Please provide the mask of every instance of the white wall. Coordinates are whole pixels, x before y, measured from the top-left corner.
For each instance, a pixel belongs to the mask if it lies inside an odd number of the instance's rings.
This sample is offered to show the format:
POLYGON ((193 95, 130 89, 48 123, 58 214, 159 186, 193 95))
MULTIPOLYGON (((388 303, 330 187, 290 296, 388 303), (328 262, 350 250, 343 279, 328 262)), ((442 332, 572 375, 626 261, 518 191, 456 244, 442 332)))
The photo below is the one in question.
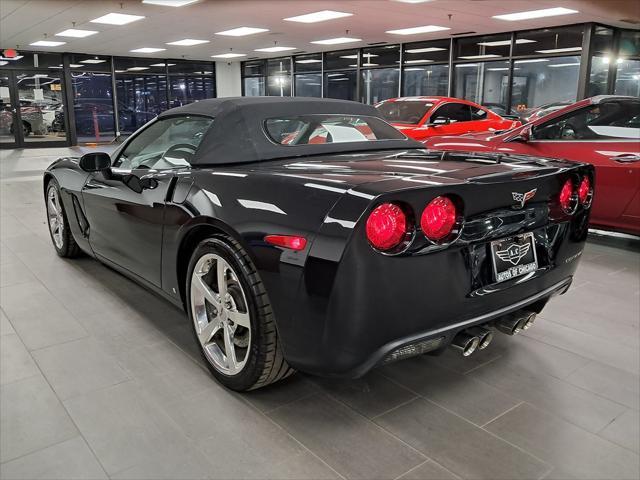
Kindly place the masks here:
POLYGON ((240 62, 215 62, 216 72, 216 87, 217 97, 226 97, 241 96, 241 77, 240 62))

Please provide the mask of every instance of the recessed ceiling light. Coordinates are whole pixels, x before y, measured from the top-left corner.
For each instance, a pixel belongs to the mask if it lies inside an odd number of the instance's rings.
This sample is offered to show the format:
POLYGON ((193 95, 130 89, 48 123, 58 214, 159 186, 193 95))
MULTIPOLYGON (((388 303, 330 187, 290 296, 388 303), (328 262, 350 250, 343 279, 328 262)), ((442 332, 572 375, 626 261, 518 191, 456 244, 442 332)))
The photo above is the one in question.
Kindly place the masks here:
POLYGON ((54 47, 64 45, 66 44, 66 42, 56 41, 40 40, 42 41, 37 41, 29 44, 32 46, 45 47, 54 47))
POLYGON ((233 29, 215 33, 218 35, 233 36, 245 36, 264 32, 268 32, 268 29, 249 27, 239 27, 233 29))
MULTIPOLYGON (((509 67, 500 67, 496 68, 487 68, 487 71, 508 71, 509 69, 509 67)), ((515 68, 514 69, 515 71, 515 68)))
POLYGON ((296 50, 296 47, 295 47, 273 46, 275 47, 270 47, 258 49, 256 49, 253 51, 272 53, 285 51, 296 50))
POLYGON ((434 25, 425 25, 427 26, 422 26, 393 30, 385 31, 389 34, 404 35, 410 35, 434 32, 448 30, 451 28, 434 25))
POLYGON ((542 50, 538 50, 535 52, 539 53, 548 54, 558 53, 577 52, 582 50, 582 47, 568 47, 566 48, 561 48, 542 50))
POLYGON ((116 69, 115 72, 116 73, 123 73, 127 70, 120 70, 116 69))
POLYGON ((433 62, 433 60, 427 59, 417 59, 415 60, 407 60, 403 63, 410 64, 426 63, 433 62))
POLYGON ((482 55, 462 56, 458 57, 462 59, 472 60, 476 60, 492 58, 501 58, 501 55, 493 54, 486 54, 482 55))
POLYGON ((242 57, 246 56, 246 54, 236 53, 229 52, 229 53, 220 54, 214 55, 212 55, 212 58, 235 58, 242 57))
POLYGON ((322 60, 318 59, 304 59, 300 60, 296 60, 295 63, 302 64, 321 63, 322 63, 322 60))
POLYGON ((162 51, 163 51, 167 50, 163 48, 149 47, 144 47, 136 49, 130 50, 130 52, 135 53, 154 53, 162 51))
POLYGON ((179 7, 185 6, 194 3, 199 0, 142 0, 142 3, 162 6, 179 7))
POLYGON ((69 37, 79 38, 83 38, 99 33, 98 31, 87 30, 77 29, 68 29, 61 32, 55 34, 56 36, 69 37))
POLYGON ((128 70, 126 71, 140 71, 147 70, 150 68, 148 67, 131 67, 126 69, 128 70))
POLYGON ((459 64, 455 65, 455 68, 465 68, 476 67, 479 65, 475 63, 470 63, 468 64, 459 64))
POLYGON ((209 40, 200 40, 187 38, 187 39, 180 40, 171 42, 168 42, 167 45, 182 46, 192 46, 207 43, 209 43, 209 40))
POLYGON ((88 59, 80 61, 80 63, 93 64, 97 64, 104 63, 107 61, 104 59, 88 59))
POLYGON ((374 63, 363 63, 362 66, 365 67, 370 67, 377 66, 380 64, 374 63))
POLYGON ((555 8, 551 8, 506 14, 494 15, 492 18, 509 21, 515 21, 535 19, 539 18, 562 15, 579 13, 578 11, 561 7, 557 7, 555 8))
POLYGON ((558 64, 546 65, 550 68, 553 68, 571 66, 578 66, 581 64, 579 63, 560 63, 562 64, 558 64))
POLYGON ((356 55, 350 55, 340 56, 340 58, 347 59, 357 59, 358 57, 357 53, 356 55))
POLYGON ((72 68, 79 68, 84 66, 80 64, 73 64, 73 63, 69 65, 72 68))
POLYGON ((336 38, 332 38, 323 40, 311 41, 310 43, 314 44, 327 45, 331 45, 347 43, 358 42, 363 41, 359 38, 345 37, 338 37, 336 38))
POLYGON ((174 66, 177 64, 167 63, 169 64, 162 63, 159 63, 155 64, 151 64, 150 67, 161 67, 170 66, 174 66))
POLYGON ((146 18, 143 16, 137 15, 133 15, 117 13, 110 13, 105 15, 89 21, 92 23, 97 23, 115 25, 124 25, 146 18))
MULTIPOLYGON (((506 40, 502 41, 479 42, 478 45, 487 46, 506 46, 510 45, 511 41, 509 40, 506 40)), ((536 41, 535 40, 523 39, 518 39, 514 42, 517 44, 536 43, 536 41)))
POLYGON ((302 15, 286 18, 282 20, 289 21, 305 23, 313 23, 351 16, 354 14, 350 13, 342 12, 337 11, 327 10, 320 11, 302 15))
POLYGON ((517 64, 532 63, 546 62, 550 61, 547 59, 525 59, 523 60, 515 60, 514 64, 515 63, 517 64))
POLYGON ((416 53, 425 53, 438 51, 442 51, 446 50, 445 48, 435 47, 429 47, 425 48, 409 49, 405 50, 405 53, 415 54, 416 53))

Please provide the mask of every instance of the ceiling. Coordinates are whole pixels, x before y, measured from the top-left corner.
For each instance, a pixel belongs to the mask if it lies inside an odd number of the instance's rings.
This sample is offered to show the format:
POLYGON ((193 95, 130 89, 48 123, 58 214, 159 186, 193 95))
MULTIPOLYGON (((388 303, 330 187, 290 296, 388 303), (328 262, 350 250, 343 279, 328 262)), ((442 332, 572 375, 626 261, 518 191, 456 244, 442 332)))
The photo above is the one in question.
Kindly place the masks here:
POLYGON ((634 0, 475 0, 435 0, 425 3, 403 3, 393 0, 325 0, 321 1, 291 0, 204 0, 179 8, 144 4, 140 1, 21 0, 0 0, 0 47, 80 53, 209 60, 211 55, 229 52, 245 53, 248 57, 275 57, 283 54, 253 52, 257 48, 280 46, 296 47, 296 51, 316 52, 363 46, 376 42, 393 43, 445 38, 452 34, 472 31, 481 34, 554 26, 593 21, 626 28, 637 28, 640 23, 640 3, 634 0), (491 18, 492 15, 525 11, 553 7, 565 7, 580 11, 576 14, 521 21, 504 21, 491 18), (306 24, 282 21, 286 17, 314 12, 320 10, 332 10, 353 13, 353 16, 318 23, 306 24), (88 21, 111 12, 145 15, 145 19, 123 26, 96 24, 88 21), (384 31, 424 25, 449 26, 449 31, 404 36, 388 34, 384 31), (214 33, 241 26, 260 27, 270 31, 244 37, 224 37, 214 33), (97 30, 101 33, 83 39, 54 37, 55 33, 75 26, 75 28, 97 30), (315 45, 308 42, 340 36, 359 37, 363 42, 334 46, 315 45), (66 45, 53 48, 29 47, 30 43, 45 38, 46 33, 48 39, 67 41, 66 45), (210 40, 210 43, 189 47, 170 46, 165 43, 185 38, 210 40), (141 47, 161 47, 167 50, 154 54, 133 54, 129 51, 141 47))

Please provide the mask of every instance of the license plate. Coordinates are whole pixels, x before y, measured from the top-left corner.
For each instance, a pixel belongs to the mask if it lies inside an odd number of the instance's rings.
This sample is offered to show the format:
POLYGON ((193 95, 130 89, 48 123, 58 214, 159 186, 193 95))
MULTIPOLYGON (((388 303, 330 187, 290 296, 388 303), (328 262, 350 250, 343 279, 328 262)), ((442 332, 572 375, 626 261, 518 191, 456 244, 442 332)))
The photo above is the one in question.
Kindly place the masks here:
POLYGON ((494 274, 494 278, 496 282, 502 282, 536 271, 538 267, 533 233, 523 234, 491 242, 491 252, 494 274))

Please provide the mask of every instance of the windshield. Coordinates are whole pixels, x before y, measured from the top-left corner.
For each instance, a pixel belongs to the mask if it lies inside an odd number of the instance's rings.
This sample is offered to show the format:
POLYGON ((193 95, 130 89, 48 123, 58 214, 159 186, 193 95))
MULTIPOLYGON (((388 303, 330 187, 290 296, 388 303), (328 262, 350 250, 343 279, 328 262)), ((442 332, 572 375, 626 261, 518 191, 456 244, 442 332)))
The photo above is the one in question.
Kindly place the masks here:
POLYGON ((374 117, 362 116, 318 114, 292 117, 271 118, 265 121, 265 129, 269 139, 275 143, 286 146, 320 144, 359 142, 406 139, 404 135, 380 119, 374 117))
POLYGON ((391 123, 418 124, 428 111, 433 105, 433 103, 422 101, 416 101, 404 100, 406 101, 384 102, 377 105, 376 108, 381 116, 391 123))

